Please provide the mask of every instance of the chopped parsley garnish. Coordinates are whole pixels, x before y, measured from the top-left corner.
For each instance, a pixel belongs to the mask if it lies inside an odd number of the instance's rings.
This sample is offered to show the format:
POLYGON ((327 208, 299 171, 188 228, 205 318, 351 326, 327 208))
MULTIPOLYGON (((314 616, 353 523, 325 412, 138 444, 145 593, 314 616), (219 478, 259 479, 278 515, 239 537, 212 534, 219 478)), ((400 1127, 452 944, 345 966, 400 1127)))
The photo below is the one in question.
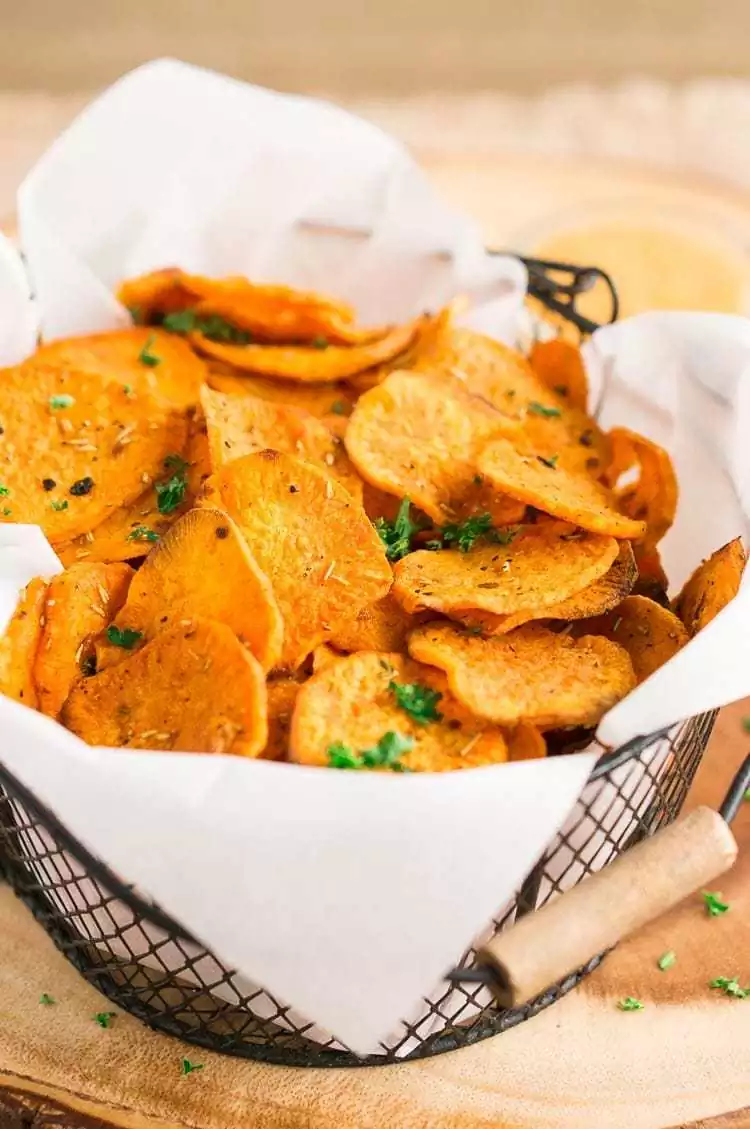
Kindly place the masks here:
POLYGON ((547 418, 561 417, 561 413, 560 409, 553 407, 547 407, 536 401, 531 401, 528 405, 528 411, 535 415, 547 418))
POLYGON ((407 771, 400 761, 401 756, 413 747, 413 738, 403 737, 392 731, 388 731, 375 746, 357 753, 348 746, 340 742, 330 745, 327 750, 328 763, 330 767, 343 769, 386 768, 400 772, 407 771))
POLYGON ((147 339, 141 351, 138 356, 138 361, 142 364, 148 367, 153 367, 158 366, 161 362, 162 358, 153 352, 153 346, 156 340, 154 335, 150 335, 147 339))
POLYGON ((676 953, 670 950, 661 955, 657 963, 659 970, 665 971, 672 967, 676 962, 676 953))
POLYGON ((53 500, 50 504, 52 509, 57 512, 61 512, 67 510, 69 505, 68 500, 55 501, 53 500))
POLYGON ((93 1019, 101 1028, 106 1029, 112 1025, 112 1021, 116 1018, 117 1013, 111 1012, 99 1012, 94 1015, 93 1019))
POLYGON ((11 516, 12 512, 11 508, 5 506, 2 510, 2 516, 6 517, 11 516))
POLYGON ((131 629, 125 628, 121 630, 113 624, 107 628, 106 636, 108 640, 114 645, 129 650, 143 637, 142 633, 131 629))
POLYGON ((328 348, 329 344, 328 340, 324 336, 320 335, 312 339, 311 346, 314 348, 321 350, 328 348))
POLYGON ((4 485, 0 485, 0 496, 5 497, 10 496, 10 489, 4 485))
POLYGON ((559 458, 559 453, 548 457, 537 455, 537 459, 544 465, 551 469, 556 469, 559 458))
POLYGON ((749 788, 745 791, 744 796, 744 801, 746 802, 750 802, 750 788, 749 788))
POLYGON ((340 400, 336 400, 331 407, 331 412, 337 415, 342 416, 347 414, 347 406, 345 402, 340 400))
POLYGON ((619 1001, 617 1005, 620 1010, 627 1012, 643 1010, 645 1005, 639 1000, 630 996, 629 996, 619 1001))
POLYGON ((744 717, 741 722, 742 728, 744 732, 750 734, 750 717, 744 717))
POLYGON ((251 334, 233 326, 223 318, 217 315, 200 316, 194 310, 189 309, 165 315, 162 321, 162 326, 169 331, 180 334, 186 334, 192 332, 197 332, 214 341, 240 345, 249 344, 252 339, 251 334))
POLYGON ((381 517, 374 522, 374 526, 385 548, 387 559, 391 562, 396 562, 411 552, 411 541, 413 537, 422 527, 410 520, 410 500, 406 496, 401 503, 395 519, 392 523, 381 517))
POLYGON ((135 394, 131 385, 129 384, 123 384, 123 390, 127 398, 134 398, 135 394))
POLYGON ((432 721, 441 721, 442 715, 436 708, 442 697, 441 693, 419 683, 407 683, 401 684, 391 680, 388 688, 393 694, 397 704, 403 710, 416 722, 421 725, 425 725, 432 721))
POLYGON ((143 525, 138 525, 127 535, 126 540, 131 541, 156 542, 160 540, 160 535, 153 530, 143 525))
POLYGON ((708 914, 713 917, 722 915, 730 910, 730 905, 722 900, 722 895, 718 893, 704 891, 702 895, 708 914))
POLYGON ((186 472, 189 464, 178 455, 168 455, 164 462, 165 467, 174 471, 173 475, 165 481, 156 483, 155 488, 159 512, 163 514, 171 513, 183 502, 187 489, 187 483, 186 472))
POLYGON ((710 989, 720 989, 728 996, 739 999, 747 998, 750 994, 750 989, 741 987, 736 977, 733 978, 719 977, 709 982, 710 989))
POLYGON ((84 496, 90 494, 95 484, 93 478, 87 476, 73 483, 69 489, 69 493, 74 496, 84 496))
POLYGON ((461 552, 468 552, 479 538, 488 535, 492 529, 492 518, 488 512, 468 519, 465 522, 447 525, 442 528, 441 532, 444 545, 455 544, 461 552))
POLYGON ((49 407, 53 410, 60 410, 69 408, 75 404, 75 400, 73 396, 64 393, 51 396, 49 399, 49 407))
POLYGON ((181 1065, 181 1075, 185 1076, 191 1074, 191 1073, 200 1071, 204 1069, 204 1064, 193 1063, 188 1058, 183 1058, 181 1065))
POLYGON ((135 325, 139 325, 144 324, 143 313, 142 308, 138 306, 131 306, 127 308, 132 320, 135 325))
POLYGON ((39 1002, 42 1005, 48 1006, 55 1005, 56 1001, 52 996, 47 993, 43 993, 40 997, 39 1002))

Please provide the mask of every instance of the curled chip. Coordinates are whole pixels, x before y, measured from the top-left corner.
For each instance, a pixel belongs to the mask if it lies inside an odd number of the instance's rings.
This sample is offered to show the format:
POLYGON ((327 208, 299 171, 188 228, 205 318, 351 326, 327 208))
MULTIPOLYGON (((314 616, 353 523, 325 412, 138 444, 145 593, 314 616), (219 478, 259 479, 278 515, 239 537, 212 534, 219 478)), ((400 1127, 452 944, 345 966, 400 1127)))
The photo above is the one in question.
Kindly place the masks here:
POLYGON ((411 635, 409 643, 410 654, 420 662, 432 664, 446 673, 451 690, 457 699, 476 716, 499 724, 513 725, 523 721, 545 728, 596 724, 602 715, 634 688, 636 681, 631 661, 626 650, 608 639, 589 635, 575 639, 566 634, 558 634, 536 624, 526 625, 507 635, 486 639, 468 635, 457 626, 445 624, 420 627, 411 635))
POLYGON ((467 498, 476 496, 477 459, 482 448, 489 440, 517 427, 514 423, 478 398, 467 393, 460 380, 453 376, 394 372, 384 382, 361 397, 350 418, 345 438, 346 446, 352 461, 363 477, 374 486, 399 497, 407 497, 437 523, 453 520, 465 507, 467 498))
POLYGON ((300 682, 290 678, 276 678, 268 680, 266 687, 267 693, 268 735, 267 744, 260 755, 262 759, 279 761, 288 759, 289 735, 294 707, 301 686, 300 682))
POLYGON ((630 517, 646 523, 646 541, 652 547, 662 539, 673 523, 676 511, 678 496, 677 480, 670 456, 664 449, 642 436, 625 428, 615 428, 610 431, 611 461, 605 476, 605 482, 613 492, 619 510, 630 517), (636 471, 638 476, 635 481, 630 480, 636 471), (628 484, 621 485, 623 478, 628 484))
POLYGON ((638 571, 630 542, 620 542, 618 554, 610 569, 602 576, 580 591, 553 605, 540 608, 529 608, 510 614, 502 616, 479 612, 455 613, 461 621, 483 635, 505 634, 526 622, 542 619, 569 621, 585 619, 602 614, 617 606, 632 590, 638 576, 638 571))
MULTIPOLYGON (((453 319, 464 307, 465 303, 463 299, 457 299, 433 316, 426 316, 421 319, 418 331, 406 350, 388 361, 348 378, 347 383, 355 396, 376 387, 395 369, 418 369, 421 360, 448 346, 453 329, 453 319)), ((427 365, 428 371, 434 366, 427 365)))
POLYGON ((349 346, 331 344, 324 347, 298 345, 228 344, 213 340, 201 332, 191 332, 188 339, 203 354, 229 364, 241 370, 303 383, 327 383, 338 382, 374 366, 390 361, 409 347, 419 330, 421 322, 417 320, 387 331, 386 335, 368 343, 349 346))
POLYGON ((13 615, 0 640, 0 693, 33 708, 38 708, 38 699, 33 670, 43 624, 43 612, 47 586, 46 582, 38 578, 31 580, 21 594, 13 615))
POLYGON ((302 764, 359 767, 395 767, 409 771, 443 771, 498 763, 507 760, 507 746, 501 731, 473 718, 451 695, 442 674, 398 654, 363 652, 345 657, 315 675, 300 689, 293 717, 290 744, 291 759, 302 764), (432 721, 415 717, 399 703, 397 687, 414 687, 439 696, 432 721), (384 738, 401 753, 395 758, 361 757, 365 750, 382 751, 384 738))
POLYGON ((647 528, 645 522, 625 517, 617 511, 612 497, 601 485, 588 475, 559 466, 553 458, 519 452, 506 439, 498 439, 488 445, 478 459, 479 471, 500 491, 556 517, 591 531, 624 539, 642 538, 647 528))
POLYGON ((623 647, 629 653, 638 682, 642 682, 677 653, 689 640, 689 636, 681 621, 672 612, 646 597, 636 595, 627 597, 618 607, 607 615, 577 625, 580 630, 593 635, 602 635, 623 647))
POLYGON ((607 573, 618 555, 618 543, 611 537, 576 531, 560 523, 521 527, 506 543, 476 546, 466 553, 455 550, 413 552, 395 564, 393 594, 408 612, 428 608, 447 614, 472 610, 490 612, 497 616, 553 606, 582 590, 607 573))
POLYGON ((566 404, 585 411, 588 403, 588 383, 580 349, 563 338, 559 337, 545 341, 538 341, 533 345, 529 359, 532 369, 546 387, 562 398, 566 404))
POLYGON ((34 667, 40 711, 56 718, 71 689, 83 676, 88 663, 94 658, 94 638, 104 630, 125 601, 133 571, 127 564, 78 563, 52 578, 48 588, 44 608, 44 622, 34 667))
POLYGON ((190 511, 177 521, 150 553, 132 581, 127 600, 113 622, 118 630, 136 632, 146 641, 180 623, 198 616, 225 624, 252 652, 264 670, 271 669, 278 660, 282 649, 283 621, 271 585, 251 554, 234 522, 227 514, 219 509, 205 507, 190 511))
POLYGON ((747 557, 740 538, 736 538, 718 550, 698 567, 686 583, 675 602, 675 611, 690 635, 694 635, 709 623, 737 594, 747 557))
POLYGON ((509 758, 510 762, 544 758, 547 754, 546 742, 543 735, 536 726, 523 722, 505 732, 508 746, 509 758))
POLYGON ((145 485, 163 473, 164 459, 184 448, 187 431, 186 414, 165 407, 145 393, 131 400, 123 388, 100 375, 36 364, 31 360, 17 368, 0 370, 0 480, 3 492, 0 520, 40 525, 53 545, 91 531, 119 507, 126 506, 141 494, 145 485))
POLYGON ((178 409, 198 404, 201 387, 207 376, 207 367, 185 341, 159 330, 136 327, 128 330, 57 340, 41 346, 32 359, 32 363, 67 369, 99 376, 128 390, 126 395, 135 400, 143 393, 178 409))
POLYGON ((208 428, 208 437, 212 464, 215 469, 239 457, 270 448, 292 454, 316 465, 336 479, 359 501, 362 495, 361 479, 353 467, 342 442, 320 421, 303 411, 285 404, 275 403, 250 396, 238 397, 203 388, 202 401, 208 428))
POLYGON ((237 459, 220 469, 216 476, 216 488, 223 504, 237 521, 255 559, 271 583, 284 623, 284 643, 280 666, 295 669, 318 643, 329 640, 338 627, 350 620, 362 608, 387 594, 393 578, 380 539, 362 509, 341 485, 308 462, 271 450, 237 459))
POLYGON ((254 757, 262 753, 267 741, 266 690, 262 668, 226 625, 197 618, 188 625, 177 626, 156 636, 149 644, 114 666, 76 684, 62 710, 64 724, 90 745, 198 753, 224 753, 254 757))
POLYGON ((319 385, 285 382, 248 373, 239 373, 215 361, 209 367, 207 382, 211 389, 229 395, 251 396, 273 403, 289 405, 331 423, 335 420, 345 421, 351 412, 356 396, 346 384, 323 384, 319 385))
POLYGON ((340 651, 346 652, 367 651, 382 651, 401 652, 406 650, 406 641, 409 633, 425 619, 425 614, 416 616, 407 613, 390 592, 378 601, 361 609, 355 617, 340 626, 332 635, 331 642, 340 651))

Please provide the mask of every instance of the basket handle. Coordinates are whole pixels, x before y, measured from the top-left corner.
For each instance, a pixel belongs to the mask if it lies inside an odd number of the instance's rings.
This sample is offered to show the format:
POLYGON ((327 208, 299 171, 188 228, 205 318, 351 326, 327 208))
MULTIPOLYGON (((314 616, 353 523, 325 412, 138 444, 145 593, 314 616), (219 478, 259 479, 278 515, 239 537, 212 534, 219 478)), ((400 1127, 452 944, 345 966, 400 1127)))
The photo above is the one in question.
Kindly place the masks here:
POLYGON ((739 847, 723 816, 708 807, 700 807, 618 857, 611 864, 489 941, 478 953, 478 962, 492 971, 491 986, 501 1007, 519 1007, 629 934, 676 906, 680 901, 729 869, 737 857, 739 847))

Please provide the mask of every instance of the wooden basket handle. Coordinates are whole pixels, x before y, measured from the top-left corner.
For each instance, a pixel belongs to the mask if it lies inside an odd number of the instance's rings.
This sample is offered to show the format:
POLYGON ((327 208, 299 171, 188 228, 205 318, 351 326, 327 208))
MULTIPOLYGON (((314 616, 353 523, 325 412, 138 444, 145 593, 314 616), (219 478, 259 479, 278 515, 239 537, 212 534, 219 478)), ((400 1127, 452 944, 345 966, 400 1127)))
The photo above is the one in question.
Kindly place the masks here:
POLYGON ((700 807, 623 854, 610 865, 498 935, 481 949, 477 959, 494 970, 493 987, 499 1006, 517 1008, 645 924, 673 908, 680 901, 726 871, 736 859, 738 850, 735 838, 723 817, 710 808, 700 807))

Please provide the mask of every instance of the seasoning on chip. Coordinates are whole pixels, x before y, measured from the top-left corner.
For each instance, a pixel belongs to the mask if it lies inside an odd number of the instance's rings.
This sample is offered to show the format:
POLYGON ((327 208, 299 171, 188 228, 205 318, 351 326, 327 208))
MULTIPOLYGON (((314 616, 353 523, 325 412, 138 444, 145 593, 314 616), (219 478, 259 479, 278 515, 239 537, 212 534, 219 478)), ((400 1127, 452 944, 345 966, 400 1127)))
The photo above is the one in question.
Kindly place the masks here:
POLYGON ((604 636, 625 648, 630 657, 638 682, 642 682, 675 655, 689 640, 689 635, 682 623, 671 611, 644 596, 634 595, 628 597, 607 615, 581 623, 577 627, 588 634, 604 636))
POLYGON ((686 583, 675 602, 675 611, 691 636, 695 634, 708 624, 737 594, 747 558, 741 539, 735 538, 713 554, 698 567, 686 583))
POLYGON ((588 383, 584 365, 579 348, 560 336, 546 341, 536 341, 532 347, 528 361, 535 373, 551 391, 562 398, 566 403, 585 412, 588 402, 588 383))
POLYGON ((0 692, 32 708, 38 708, 38 699, 34 673, 34 664, 43 625, 43 615, 47 585, 42 579, 33 579, 21 593, 14 613, 0 640, 0 692))

